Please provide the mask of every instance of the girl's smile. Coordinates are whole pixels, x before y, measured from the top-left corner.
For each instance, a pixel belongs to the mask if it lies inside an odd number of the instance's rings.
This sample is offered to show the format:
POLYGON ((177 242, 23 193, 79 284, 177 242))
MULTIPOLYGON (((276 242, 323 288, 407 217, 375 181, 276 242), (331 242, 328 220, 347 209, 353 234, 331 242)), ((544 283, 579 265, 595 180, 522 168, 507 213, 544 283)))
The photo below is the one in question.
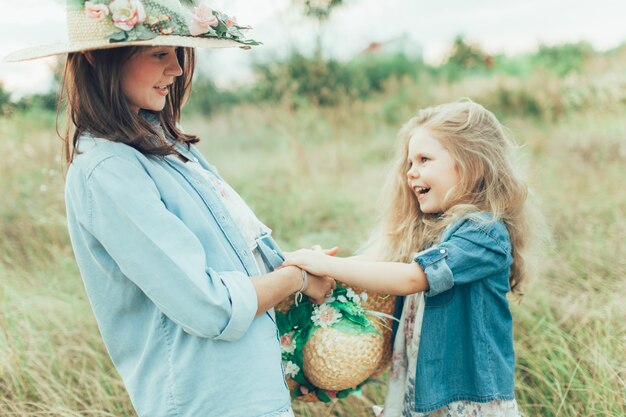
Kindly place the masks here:
POLYGON ((459 182, 459 178, 455 163, 451 155, 435 137, 426 129, 420 127, 410 139, 408 150, 407 165, 407 177, 408 185, 415 195, 423 213, 440 213, 445 211, 454 197, 453 190, 459 182))

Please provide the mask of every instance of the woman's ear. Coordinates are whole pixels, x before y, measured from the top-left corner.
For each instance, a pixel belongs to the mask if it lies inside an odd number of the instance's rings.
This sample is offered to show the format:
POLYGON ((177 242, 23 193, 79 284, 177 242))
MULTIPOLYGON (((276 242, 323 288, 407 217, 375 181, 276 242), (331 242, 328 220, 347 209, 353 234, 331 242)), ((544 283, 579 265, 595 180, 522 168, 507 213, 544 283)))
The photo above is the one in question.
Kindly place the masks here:
POLYGON ((93 68, 94 65, 94 60, 93 56, 92 51, 86 51, 82 52, 86 59, 93 68))

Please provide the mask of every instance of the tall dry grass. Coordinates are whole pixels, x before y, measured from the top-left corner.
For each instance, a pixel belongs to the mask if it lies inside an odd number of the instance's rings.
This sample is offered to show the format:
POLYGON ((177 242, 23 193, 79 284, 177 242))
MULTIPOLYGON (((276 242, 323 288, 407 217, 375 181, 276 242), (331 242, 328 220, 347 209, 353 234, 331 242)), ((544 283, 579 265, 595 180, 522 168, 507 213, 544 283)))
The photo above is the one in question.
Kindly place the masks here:
MULTIPOLYGON (((626 169, 626 131, 622 105, 597 111, 588 108, 562 115, 554 121, 509 116, 505 121, 520 143, 535 198, 543 210, 552 240, 542 248, 539 274, 521 303, 514 305, 518 403, 528 416, 591 417, 626 415, 626 332, 625 279, 626 194, 622 191, 626 169)), ((65 227, 60 142, 53 135, 53 115, 25 113, 0 120, 0 145, 3 156, 0 175, 0 416, 134 416, 127 394, 106 354, 93 319, 71 251, 65 227)), ((399 125, 419 107, 470 95, 479 100, 488 87, 483 80, 469 80, 462 84, 425 89, 419 86, 391 85, 380 100, 325 109, 314 107, 294 109, 288 105, 259 108, 245 105, 207 120, 197 117, 183 120, 184 129, 202 135, 201 150, 273 230, 281 245, 287 249, 314 244, 337 245, 348 255, 363 241, 376 217, 379 191, 399 125)), ((362 395, 329 404, 294 404, 298 416, 370 416, 371 405, 382 403, 385 391, 385 377, 368 385, 362 395)))

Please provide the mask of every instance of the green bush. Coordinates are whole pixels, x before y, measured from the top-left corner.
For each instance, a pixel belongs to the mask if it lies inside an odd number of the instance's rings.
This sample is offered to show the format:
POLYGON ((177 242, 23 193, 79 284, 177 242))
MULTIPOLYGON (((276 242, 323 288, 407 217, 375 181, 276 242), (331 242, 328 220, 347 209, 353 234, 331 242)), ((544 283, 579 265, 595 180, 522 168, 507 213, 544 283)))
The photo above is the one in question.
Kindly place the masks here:
POLYGON ((541 66, 561 76, 565 75, 573 71, 580 72, 585 59, 593 55, 594 51, 590 44, 586 42, 580 42, 578 43, 567 43, 562 45, 552 46, 541 45, 537 53, 533 55, 531 59, 534 66, 541 66))
POLYGON ((424 69, 422 60, 412 60, 403 54, 389 55, 374 54, 362 55, 347 64, 334 59, 325 59, 319 54, 309 57, 294 50, 284 61, 276 60, 271 62, 254 64, 254 68, 258 81, 252 89, 252 100, 277 102, 287 98, 296 103, 302 99, 321 106, 331 106, 358 98, 363 99, 368 98, 373 93, 384 91, 385 83, 391 79, 399 79, 407 77, 416 80, 420 71, 424 69))

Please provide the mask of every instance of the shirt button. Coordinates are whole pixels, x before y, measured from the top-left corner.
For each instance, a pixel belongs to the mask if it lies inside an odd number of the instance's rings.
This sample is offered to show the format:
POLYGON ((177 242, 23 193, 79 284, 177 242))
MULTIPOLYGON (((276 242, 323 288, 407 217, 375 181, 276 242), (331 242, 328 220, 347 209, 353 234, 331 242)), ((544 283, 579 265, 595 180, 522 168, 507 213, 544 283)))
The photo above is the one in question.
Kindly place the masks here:
POLYGON ((440 253, 443 254, 447 253, 446 252, 446 250, 444 249, 440 249, 440 253))

